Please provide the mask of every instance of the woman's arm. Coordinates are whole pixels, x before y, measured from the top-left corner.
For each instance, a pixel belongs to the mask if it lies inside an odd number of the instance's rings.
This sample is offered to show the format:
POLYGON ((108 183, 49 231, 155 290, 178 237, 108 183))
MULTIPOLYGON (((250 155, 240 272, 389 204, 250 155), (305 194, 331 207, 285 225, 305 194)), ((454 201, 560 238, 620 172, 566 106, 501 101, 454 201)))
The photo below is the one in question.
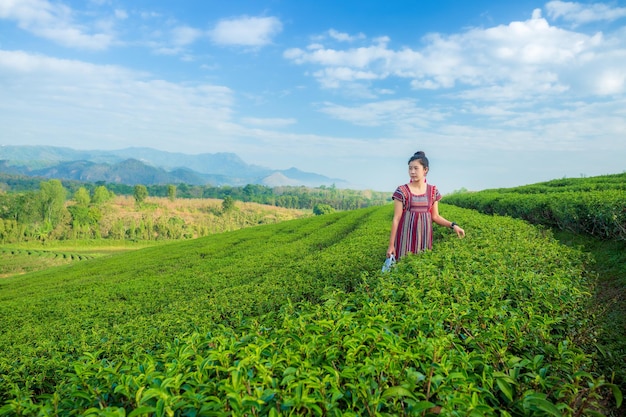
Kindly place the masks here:
POLYGON ((431 215, 433 222, 441 226, 451 228, 455 231, 458 236, 461 237, 465 236, 465 232, 460 226, 449 221, 441 216, 438 211, 438 201, 435 201, 432 208, 431 215))
POLYGON ((389 244, 387 252, 388 259, 392 255, 396 256, 395 243, 396 236, 399 223, 402 215, 403 209, 402 202, 398 200, 394 200, 394 214, 391 228, 389 244))

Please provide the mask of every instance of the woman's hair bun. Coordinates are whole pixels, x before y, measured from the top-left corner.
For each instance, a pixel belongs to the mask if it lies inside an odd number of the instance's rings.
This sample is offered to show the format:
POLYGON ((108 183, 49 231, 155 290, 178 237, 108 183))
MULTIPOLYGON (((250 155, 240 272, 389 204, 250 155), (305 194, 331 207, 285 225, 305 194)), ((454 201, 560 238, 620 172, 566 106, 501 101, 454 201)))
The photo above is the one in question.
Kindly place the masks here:
POLYGON ((428 168, 429 164, 427 157, 426 158, 425 152, 421 151, 417 151, 409 160, 409 165, 412 161, 416 160, 420 161, 421 165, 426 168, 428 168))

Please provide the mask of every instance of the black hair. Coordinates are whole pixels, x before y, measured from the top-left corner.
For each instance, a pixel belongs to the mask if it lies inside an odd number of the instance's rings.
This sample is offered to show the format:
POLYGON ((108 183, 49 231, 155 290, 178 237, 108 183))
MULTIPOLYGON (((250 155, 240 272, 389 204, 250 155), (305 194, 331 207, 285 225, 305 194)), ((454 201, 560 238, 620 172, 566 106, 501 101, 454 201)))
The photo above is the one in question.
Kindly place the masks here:
POLYGON ((425 168, 429 168, 429 163, 428 159, 423 151, 418 151, 409 159, 408 164, 409 164, 413 161, 418 160, 423 167, 425 168))

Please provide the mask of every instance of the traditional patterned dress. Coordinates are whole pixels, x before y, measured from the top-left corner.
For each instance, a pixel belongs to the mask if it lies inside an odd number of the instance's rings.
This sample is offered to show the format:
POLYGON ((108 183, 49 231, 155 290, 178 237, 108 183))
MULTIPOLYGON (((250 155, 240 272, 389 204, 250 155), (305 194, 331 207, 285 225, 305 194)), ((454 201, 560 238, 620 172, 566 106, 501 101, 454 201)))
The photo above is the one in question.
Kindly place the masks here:
POLYGON ((416 195, 411 192, 409 186, 406 184, 398 187, 393 194, 392 199, 402 202, 403 206, 403 212, 398 227, 395 238, 396 259, 398 259, 410 252, 417 253, 432 249, 432 233, 433 231, 431 209, 435 201, 439 201, 442 197, 437 188, 433 185, 428 184, 426 194, 416 195))

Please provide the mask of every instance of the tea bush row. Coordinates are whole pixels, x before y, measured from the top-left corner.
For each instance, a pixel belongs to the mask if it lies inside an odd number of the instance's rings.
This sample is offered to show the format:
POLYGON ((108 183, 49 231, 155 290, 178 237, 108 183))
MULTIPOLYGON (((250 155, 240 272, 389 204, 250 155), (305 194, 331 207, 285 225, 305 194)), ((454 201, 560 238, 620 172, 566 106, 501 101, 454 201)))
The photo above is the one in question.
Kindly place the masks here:
POLYGON ((8 248, 0 248, 0 254, 5 255, 11 255, 18 256, 25 255, 37 257, 52 258, 58 258, 74 260, 83 260, 93 258, 93 256, 83 254, 51 251, 47 250, 27 249, 8 248))
POLYGON ((526 220, 536 224, 540 224, 582 234, 587 234, 598 238, 610 240, 626 240, 626 192, 622 190, 610 190, 582 192, 569 191, 546 193, 547 194, 489 191, 482 191, 474 193, 457 194, 444 197, 445 203, 477 210, 483 213, 510 216, 526 220))
POLYGON ((490 191, 497 191, 501 193, 541 194, 548 193, 573 192, 604 191, 610 191, 619 190, 626 191, 626 172, 619 174, 603 175, 590 177, 568 178, 556 179, 544 182, 515 187, 494 189, 490 191))
POLYGON ((5 248, 0 248, 0 275, 8 276, 42 269, 65 264, 75 261, 80 261, 93 258, 93 256, 84 254, 31 249, 5 248))

